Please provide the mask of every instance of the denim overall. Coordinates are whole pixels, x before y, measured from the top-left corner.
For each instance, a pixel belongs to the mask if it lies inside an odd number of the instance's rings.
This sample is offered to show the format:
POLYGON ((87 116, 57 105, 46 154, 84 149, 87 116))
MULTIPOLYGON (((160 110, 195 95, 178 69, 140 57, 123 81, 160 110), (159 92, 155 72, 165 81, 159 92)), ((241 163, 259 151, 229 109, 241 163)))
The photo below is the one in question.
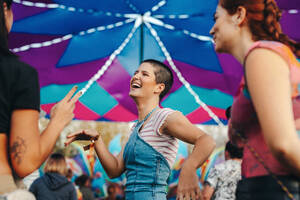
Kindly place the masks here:
POLYGON ((155 108, 146 116, 144 120, 138 122, 131 135, 125 147, 123 156, 125 164, 125 171, 127 180, 125 194, 126 200, 166 200, 166 194, 167 180, 169 176, 170 172, 170 168, 168 163, 165 158, 150 145, 140 138, 139 134, 139 130, 150 115, 153 111, 158 108, 155 108))

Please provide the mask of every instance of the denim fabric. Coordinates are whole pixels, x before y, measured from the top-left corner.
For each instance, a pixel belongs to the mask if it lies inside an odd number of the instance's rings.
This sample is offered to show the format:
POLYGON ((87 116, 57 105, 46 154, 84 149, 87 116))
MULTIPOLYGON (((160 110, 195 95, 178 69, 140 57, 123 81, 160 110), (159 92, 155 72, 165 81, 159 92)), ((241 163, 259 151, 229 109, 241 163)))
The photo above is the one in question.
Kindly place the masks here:
POLYGON ((126 196, 125 199, 128 200, 137 200, 135 199, 142 200, 166 200, 166 193, 157 192, 153 191, 150 192, 144 191, 140 192, 126 192, 126 196))
POLYGON ((167 180, 169 176, 170 172, 170 168, 165 158, 151 146, 139 137, 138 132, 144 122, 148 117, 151 113, 142 121, 138 122, 129 139, 125 147, 123 156, 125 164, 126 171, 125 172, 127 180, 125 193, 126 199, 135 200, 135 199, 142 200, 166 200, 166 194, 167 180))

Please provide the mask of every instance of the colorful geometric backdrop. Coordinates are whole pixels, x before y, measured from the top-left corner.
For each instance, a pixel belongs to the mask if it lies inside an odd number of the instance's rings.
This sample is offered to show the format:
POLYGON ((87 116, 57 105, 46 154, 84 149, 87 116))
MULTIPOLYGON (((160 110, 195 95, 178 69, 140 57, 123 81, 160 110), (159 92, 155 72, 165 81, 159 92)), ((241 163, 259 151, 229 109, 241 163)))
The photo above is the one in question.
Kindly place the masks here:
MULTIPOLYGON (((9 37, 10 48, 18 54, 22 60, 30 64, 38 70, 41 89, 41 99, 42 109, 49 113, 51 107, 65 95, 74 85, 78 85, 81 90, 87 84, 91 85, 76 105, 75 118, 80 120, 131 121, 137 119, 137 113, 134 103, 128 95, 129 89, 129 81, 141 60, 151 58, 157 59, 164 62, 173 68, 175 76, 175 82, 170 94, 160 103, 164 107, 169 107, 182 111, 193 123, 214 124, 212 118, 204 109, 201 100, 222 121, 226 123, 224 111, 231 104, 238 89, 242 73, 242 67, 229 55, 217 54, 214 50, 209 31, 213 24, 213 16, 218 0, 112 0, 32 0, 26 1, 14 0, 13 8, 14 14, 14 23, 12 31, 9 37)), ((282 25, 284 32, 288 33, 295 40, 300 41, 300 33, 297 29, 300 25, 299 0, 278 0, 278 4, 283 10, 282 25)))

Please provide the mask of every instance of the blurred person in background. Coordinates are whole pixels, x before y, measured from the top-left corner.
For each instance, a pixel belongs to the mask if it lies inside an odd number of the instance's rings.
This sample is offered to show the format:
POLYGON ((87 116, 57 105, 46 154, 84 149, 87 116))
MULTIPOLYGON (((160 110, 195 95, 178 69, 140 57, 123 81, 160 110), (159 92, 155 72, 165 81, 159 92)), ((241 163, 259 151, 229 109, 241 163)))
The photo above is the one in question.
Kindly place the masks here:
POLYGON ((76 178, 75 183, 78 187, 79 185, 79 189, 82 195, 82 200, 95 200, 95 197, 91 187, 91 179, 88 175, 84 174, 76 178))
POLYGON ((75 188, 73 184, 68 180, 66 176, 68 172, 68 170, 65 158, 62 154, 55 153, 50 156, 45 165, 44 170, 45 174, 41 177, 35 180, 30 187, 29 191, 33 193, 37 200, 77 200, 77 196, 75 188))
POLYGON ((208 175, 207 179, 204 183, 204 187, 202 192, 203 194, 203 200, 224 200, 222 199, 231 200, 235 200, 235 194, 238 181, 241 179, 241 159, 243 155, 243 149, 236 146, 229 142, 227 142, 225 148, 225 162, 219 164, 212 168, 208 175))

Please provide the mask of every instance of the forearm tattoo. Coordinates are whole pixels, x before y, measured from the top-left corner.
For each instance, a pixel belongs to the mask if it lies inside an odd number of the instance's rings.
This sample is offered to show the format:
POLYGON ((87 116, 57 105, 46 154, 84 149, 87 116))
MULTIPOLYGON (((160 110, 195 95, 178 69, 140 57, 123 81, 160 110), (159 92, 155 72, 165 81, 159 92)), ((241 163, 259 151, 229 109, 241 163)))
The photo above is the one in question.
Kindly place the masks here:
POLYGON ((10 152, 12 156, 12 159, 16 161, 15 162, 19 165, 22 161, 22 156, 23 158, 22 154, 24 154, 27 148, 26 143, 25 145, 25 140, 22 138, 18 136, 17 136, 16 140, 15 140, 10 148, 10 152))

